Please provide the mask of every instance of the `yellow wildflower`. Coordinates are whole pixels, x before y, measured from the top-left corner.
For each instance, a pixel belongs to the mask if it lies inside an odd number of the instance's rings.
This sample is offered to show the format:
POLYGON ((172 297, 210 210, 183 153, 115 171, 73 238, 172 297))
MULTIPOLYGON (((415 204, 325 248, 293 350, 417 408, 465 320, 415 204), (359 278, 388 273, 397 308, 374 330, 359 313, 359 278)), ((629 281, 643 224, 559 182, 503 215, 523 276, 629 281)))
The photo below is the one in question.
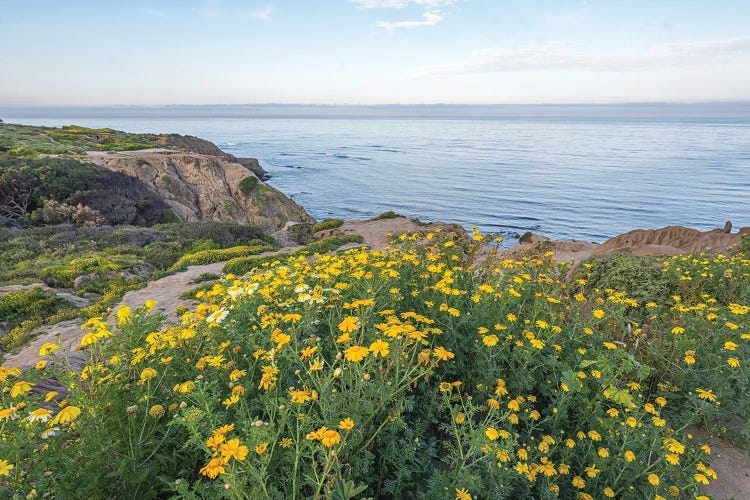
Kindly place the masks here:
POLYGON ((140 385, 142 385, 148 381, 156 377, 157 372, 154 368, 147 367, 142 370, 140 376, 138 383, 140 385))
POLYGON ((247 457, 249 450, 247 446, 241 445, 239 439, 235 438, 228 441, 220 446, 219 451, 224 459, 233 458, 239 461, 243 460, 247 457))
POLYGON ((116 313, 116 317, 118 318, 118 326, 122 326, 126 324, 130 320, 131 316, 131 310, 129 306, 124 305, 119 307, 116 313))
POLYGON ((379 355, 384 358, 387 357, 390 351, 390 347, 389 343, 380 339, 378 339, 370 345, 369 350, 373 353, 373 357, 377 357, 379 355))
POLYGON ((17 381, 12 387, 10 393, 11 397, 14 398, 18 397, 19 395, 23 395, 31 391, 32 384, 24 381, 17 381))
POLYGON ((81 413, 81 409, 75 406, 67 406, 61 410, 56 415, 51 422, 52 425, 69 423, 76 419, 81 413))
POLYGON ((9 476, 11 471, 15 466, 7 461, 8 460, 0 459, 0 476, 9 476))
POLYGON ((698 393, 699 398, 712 402, 716 401, 717 397, 713 393, 712 389, 704 390, 706 389, 696 388, 696 392, 698 393))
POLYGON ((339 330, 345 333, 350 333, 355 331, 359 328, 359 324, 357 318, 352 316, 347 316, 340 322, 338 326, 339 330))
POLYGON ((728 350, 732 351, 736 350, 737 346, 737 344, 733 342, 729 341, 728 341, 724 343, 724 350, 728 350))
POLYGON ((341 439, 341 435, 337 431, 328 429, 324 432, 320 440, 325 447, 332 447, 339 443, 341 439))
POLYGON ((204 467, 200 469, 200 473, 214 480, 219 474, 224 474, 225 470, 223 466, 223 460, 220 456, 216 458, 212 458, 204 467))
POLYGON ((354 426, 354 421, 350 418, 348 417, 343 420, 339 422, 339 428, 342 430, 351 430, 354 426))
POLYGON ((353 362, 359 362, 366 358, 369 352, 369 348, 362 346, 356 345, 349 348, 344 351, 344 356, 346 360, 353 362))
POLYGON ((433 349, 433 356, 437 357, 443 361, 447 361, 451 359, 455 358, 455 354, 447 350, 441 346, 439 346, 433 349))
POLYGON ((272 366, 265 365, 261 368, 262 374, 261 380, 259 384, 258 388, 268 391, 276 386, 277 379, 277 374, 279 373, 279 369, 272 366))
POLYGON ((455 491, 456 495, 455 500, 472 500, 473 498, 471 494, 469 493, 467 489, 462 489, 456 488, 455 491))
POLYGON ((149 410, 149 414, 153 417, 158 419, 163 417, 165 413, 165 410, 163 406, 159 404, 157 404, 152 406, 149 410))
POLYGON ((39 356, 46 356, 46 355, 54 353, 59 347, 57 344, 47 342, 42 345, 39 352, 39 356))

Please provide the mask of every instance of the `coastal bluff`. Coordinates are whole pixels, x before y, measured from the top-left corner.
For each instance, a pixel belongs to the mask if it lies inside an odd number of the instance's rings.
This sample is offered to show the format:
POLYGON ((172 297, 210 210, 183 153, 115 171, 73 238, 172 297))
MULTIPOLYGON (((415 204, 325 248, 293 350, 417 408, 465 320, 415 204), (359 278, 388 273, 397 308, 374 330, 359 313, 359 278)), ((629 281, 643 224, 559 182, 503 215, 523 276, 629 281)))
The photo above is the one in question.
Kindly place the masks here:
POLYGON ((636 255, 682 255, 701 252, 720 253, 740 244, 744 235, 750 235, 750 227, 743 227, 732 233, 732 223, 728 221, 723 227, 707 231, 700 231, 696 229, 680 226, 668 226, 657 229, 636 229, 613 237, 599 244, 574 240, 552 240, 544 236, 531 233, 527 233, 521 237, 519 244, 503 253, 512 258, 543 252, 553 252, 556 260, 579 262, 592 257, 604 257, 613 253, 636 255))
POLYGON ((57 128, 1 123, 0 131, 0 224, 13 226, 26 224, 33 218, 46 224, 68 222, 83 225, 121 224, 150 225, 160 222, 226 222, 256 226, 269 235, 292 224, 314 222, 305 209, 265 182, 269 177, 256 158, 240 158, 225 152, 208 140, 186 135, 123 132, 108 128, 90 128, 73 125, 57 128))
POLYGON ((259 169, 254 171, 238 159, 220 154, 155 148, 145 150, 110 152, 87 152, 88 161, 110 170, 134 177, 154 190, 164 201, 179 219, 189 222, 222 221, 253 224, 272 232, 289 221, 311 223, 312 219, 302 207, 262 180, 264 176, 259 169))

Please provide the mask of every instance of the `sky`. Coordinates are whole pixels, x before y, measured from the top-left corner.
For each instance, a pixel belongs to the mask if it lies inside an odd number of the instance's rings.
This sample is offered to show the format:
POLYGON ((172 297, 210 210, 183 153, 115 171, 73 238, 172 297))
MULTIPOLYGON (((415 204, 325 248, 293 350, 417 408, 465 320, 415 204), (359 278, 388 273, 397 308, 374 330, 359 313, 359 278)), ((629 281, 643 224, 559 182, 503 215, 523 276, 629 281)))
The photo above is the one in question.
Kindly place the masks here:
POLYGON ((621 0, 518 0, 175 0, 83 1, 3 0, 0 12, 0 106, 79 106, 290 103, 323 104, 504 104, 750 101, 750 0, 621 0))

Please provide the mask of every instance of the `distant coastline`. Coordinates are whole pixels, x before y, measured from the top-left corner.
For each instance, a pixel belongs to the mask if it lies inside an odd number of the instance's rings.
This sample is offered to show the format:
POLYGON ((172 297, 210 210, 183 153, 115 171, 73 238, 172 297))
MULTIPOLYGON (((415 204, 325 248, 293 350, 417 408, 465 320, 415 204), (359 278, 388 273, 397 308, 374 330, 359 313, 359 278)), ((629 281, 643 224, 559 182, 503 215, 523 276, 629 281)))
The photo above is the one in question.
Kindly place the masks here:
POLYGON ((569 104, 478 104, 474 105, 454 104, 425 104, 405 105, 395 104, 373 105, 284 104, 276 103, 229 105, 92 106, 20 106, 0 105, 0 118, 96 118, 100 117, 117 118, 270 118, 274 117, 285 118, 374 118, 491 119, 536 118, 557 119, 579 119, 583 118, 600 119, 658 119, 662 120, 711 119, 750 119, 750 101, 735 102, 665 103, 569 104))

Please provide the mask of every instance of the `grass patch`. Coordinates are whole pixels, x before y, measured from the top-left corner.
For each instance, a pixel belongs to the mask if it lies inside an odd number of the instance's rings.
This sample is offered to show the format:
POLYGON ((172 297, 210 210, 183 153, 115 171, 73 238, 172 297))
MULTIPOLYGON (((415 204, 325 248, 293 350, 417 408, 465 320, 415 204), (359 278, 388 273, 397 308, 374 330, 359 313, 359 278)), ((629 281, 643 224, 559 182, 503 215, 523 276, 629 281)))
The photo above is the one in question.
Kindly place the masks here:
POLYGON ((327 219, 315 224, 312 228, 312 232, 315 233, 319 231, 327 230, 337 228, 343 225, 343 220, 339 219, 327 219))
POLYGON ((30 289, 26 289, 8 292, 0 295, 0 317, 11 326, 16 325, 26 320, 39 320, 45 317, 52 315, 66 304, 65 300, 50 292, 46 291, 39 287, 30 289))
POLYGON ((377 216, 370 219, 372 221, 383 220, 387 219, 402 218, 403 216, 395 212, 395 211, 390 210, 382 213, 377 216))
POLYGON ((202 282, 209 281, 214 281, 220 279, 221 277, 220 275, 213 273, 202 273, 193 280, 193 283, 197 284, 202 282))
MULTIPOLYGON (((351 235, 347 236, 335 236, 321 239, 311 243, 289 254, 294 257, 298 257, 303 255, 322 254, 331 252, 349 243, 361 243, 363 240, 360 235, 351 235)), ((226 274, 243 275, 251 270, 276 261, 283 257, 276 255, 264 257, 256 257, 248 256, 238 257, 230 260, 224 265, 223 272, 226 274)))

